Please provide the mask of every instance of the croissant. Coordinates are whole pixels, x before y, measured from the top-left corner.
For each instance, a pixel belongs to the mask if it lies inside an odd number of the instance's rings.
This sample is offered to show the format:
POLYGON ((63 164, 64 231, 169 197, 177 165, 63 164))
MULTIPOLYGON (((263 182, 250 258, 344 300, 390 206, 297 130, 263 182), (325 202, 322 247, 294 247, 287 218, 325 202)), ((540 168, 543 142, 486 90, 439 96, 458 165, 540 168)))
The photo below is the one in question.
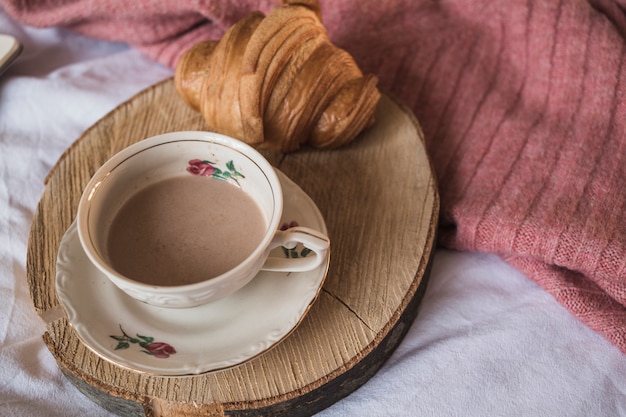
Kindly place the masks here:
POLYGON ((282 152, 295 151, 305 144, 318 148, 335 148, 351 142, 361 131, 374 123, 374 111, 380 96, 375 75, 364 75, 348 52, 332 44, 323 25, 317 0, 287 0, 266 16, 259 12, 250 13, 228 29, 220 40, 199 42, 182 55, 176 66, 174 79, 177 92, 188 105, 200 112, 207 123, 218 132, 238 138, 255 147, 282 152))

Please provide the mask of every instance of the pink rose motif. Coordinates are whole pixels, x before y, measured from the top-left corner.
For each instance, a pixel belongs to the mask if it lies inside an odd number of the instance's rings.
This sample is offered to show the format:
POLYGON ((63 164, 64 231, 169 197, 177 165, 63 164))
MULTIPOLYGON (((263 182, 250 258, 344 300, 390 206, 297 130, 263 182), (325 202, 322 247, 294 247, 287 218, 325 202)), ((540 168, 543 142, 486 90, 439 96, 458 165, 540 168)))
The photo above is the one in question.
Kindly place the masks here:
POLYGON ((143 353, 153 356, 160 359, 165 359, 170 357, 170 355, 177 353, 174 347, 165 342, 155 342, 154 337, 136 334, 136 337, 131 336, 125 332, 120 324, 120 330, 123 335, 110 335, 110 337, 118 342, 114 350, 122 350, 129 349, 134 343, 140 346, 143 353))
MULTIPOLYGON (((312 250, 299 244, 298 246, 293 248, 288 248, 282 245, 282 250, 287 258, 303 258, 309 255, 312 251, 312 250), (298 247, 302 247, 302 249, 298 251, 298 247)), ((292 228, 300 226, 298 222, 294 220, 283 223, 280 228, 280 231, 285 231, 292 228)))
POLYGON ((209 161, 205 161, 198 159, 194 159, 189 161, 189 165, 186 170, 193 175, 206 176, 212 176, 215 171, 215 167, 208 162, 209 161))
POLYGON ((285 231, 289 229, 290 228, 297 227, 299 226, 298 222, 294 220, 295 221, 287 222, 283 223, 280 228, 281 231, 285 231))
POLYGON ((146 351, 153 355, 155 358, 159 358, 163 359, 167 358, 171 355, 177 353, 174 347, 166 343, 162 342, 152 342, 144 347, 146 351))

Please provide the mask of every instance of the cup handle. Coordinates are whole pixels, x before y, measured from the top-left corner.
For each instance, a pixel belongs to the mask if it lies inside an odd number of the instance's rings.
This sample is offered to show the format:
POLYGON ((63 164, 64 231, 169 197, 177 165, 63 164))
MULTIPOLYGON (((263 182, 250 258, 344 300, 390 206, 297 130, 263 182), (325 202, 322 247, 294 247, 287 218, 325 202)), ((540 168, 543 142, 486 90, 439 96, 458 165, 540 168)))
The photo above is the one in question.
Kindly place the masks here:
POLYGON ((321 232, 305 227, 297 226, 283 231, 277 230, 270 245, 270 250, 280 246, 284 247, 289 251, 295 248, 299 242, 312 252, 300 257, 301 250, 297 258, 287 257, 269 256, 266 260, 261 270, 268 271, 291 272, 300 272, 312 270, 320 265, 326 258, 330 243, 329 238, 321 232))

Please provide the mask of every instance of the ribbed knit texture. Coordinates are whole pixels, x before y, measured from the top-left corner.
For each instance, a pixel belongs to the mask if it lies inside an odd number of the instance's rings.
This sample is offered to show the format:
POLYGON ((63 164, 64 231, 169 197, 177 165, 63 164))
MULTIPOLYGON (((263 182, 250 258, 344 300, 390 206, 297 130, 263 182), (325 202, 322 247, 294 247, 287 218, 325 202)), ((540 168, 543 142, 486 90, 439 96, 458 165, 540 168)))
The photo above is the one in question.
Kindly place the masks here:
MULTIPOLYGON (((381 88, 399 98, 413 110, 424 129, 428 150, 438 177, 442 205, 440 244, 451 249, 497 253, 538 283, 574 315, 626 353, 626 113, 626 3, 604 0, 521 1, 461 0, 434 2, 419 0, 390 0, 383 2, 348 0, 322 0, 323 19, 333 42, 351 52, 363 70, 379 75, 381 88)), ((0 4, 17 19, 34 26, 64 26, 89 36, 129 43, 164 64, 173 67, 181 53, 200 39, 218 39, 227 27, 252 10, 270 11, 274 0, 225 1, 85 0, 0 0, 0 4)))

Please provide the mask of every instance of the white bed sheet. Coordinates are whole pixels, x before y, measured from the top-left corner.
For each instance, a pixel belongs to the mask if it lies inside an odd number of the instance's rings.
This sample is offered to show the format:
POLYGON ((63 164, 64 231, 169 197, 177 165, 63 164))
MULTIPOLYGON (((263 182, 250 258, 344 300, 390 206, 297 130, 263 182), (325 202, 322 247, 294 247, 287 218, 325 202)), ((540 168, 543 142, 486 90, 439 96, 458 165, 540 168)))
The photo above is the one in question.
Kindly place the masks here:
MULTIPOLYGON (((428 288, 418 316, 404 341, 380 371, 360 389, 319 414, 324 417, 351 416, 626 416, 626 357, 612 345, 580 323, 535 284, 495 256, 437 250, 428 288)), ((30 28, 11 21, 0 8, 0 31, 16 36, 25 46, 20 58, 0 79, 0 416, 54 417, 59 416, 113 416, 85 397, 64 378, 42 340, 45 325, 35 313, 27 288, 25 266, 30 223, 44 187, 43 179, 64 150, 98 119, 145 87, 172 75, 171 71, 123 45, 94 41, 63 30, 30 28)))

